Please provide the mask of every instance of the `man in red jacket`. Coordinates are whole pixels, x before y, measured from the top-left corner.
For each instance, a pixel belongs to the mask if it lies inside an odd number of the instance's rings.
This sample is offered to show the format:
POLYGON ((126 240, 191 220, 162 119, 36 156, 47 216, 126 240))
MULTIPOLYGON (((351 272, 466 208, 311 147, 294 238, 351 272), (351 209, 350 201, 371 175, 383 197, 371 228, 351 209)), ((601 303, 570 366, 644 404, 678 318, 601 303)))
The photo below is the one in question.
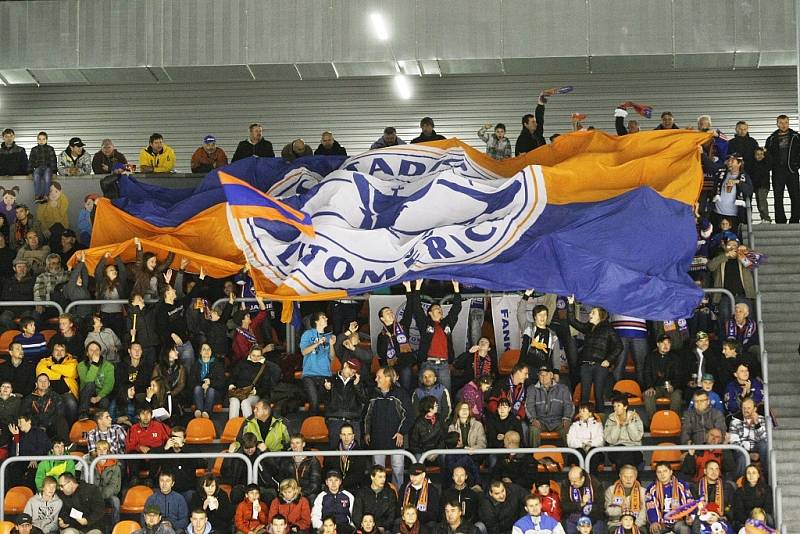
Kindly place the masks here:
MULTIPOLYGON (((148 454, 153 449, 162 448, 170 437, 171 431, 169 427, 160 421, 152 419, 152 411, 150 407, 143 406, 137 410, 139 422, 133 425, 128 432, 126 443, 126 453, 137 453, 148 454)), ((131 460, 128 462, 129 469, 129 473, 132 478, 137 478, 140 470, 144 467, 141 460, 131 460)))

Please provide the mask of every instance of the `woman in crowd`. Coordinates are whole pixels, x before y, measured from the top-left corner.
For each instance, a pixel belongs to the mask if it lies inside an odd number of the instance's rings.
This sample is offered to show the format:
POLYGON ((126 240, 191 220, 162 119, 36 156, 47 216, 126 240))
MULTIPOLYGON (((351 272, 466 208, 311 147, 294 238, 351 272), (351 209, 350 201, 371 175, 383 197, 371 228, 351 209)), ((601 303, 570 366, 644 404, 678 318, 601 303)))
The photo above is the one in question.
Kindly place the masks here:
POLYGON ((445 427, 443 419, 439 411, 439 401, 433 396, 426 396, 420 400, 418 408, 418 414, 410 433, 409 450, 419 458, 425 451, 432 449, 443 448, 443 443, 445 432, 445 427))
POLYGON ((772 493, 770 488, 765 481, 758 466, 751 464, 745 470, 744 479, 741 486, 735 491, 732 511, 733 515, 733 521, 735 528, 740 528, 744 526, 745 521, 749 518, 752 511, 757 508, 764 510, 768 514, 772 512, 772 493))
POLYGON ((104 326, 103 320, 101 314, 95 314, 92 318, 92 330, 88 333, 84 343, 85 348, 91 342, 95 342, 101 347, 101 354, 104 360, 116 365, 120 360, 119 352, 122 347, 122 343, 116 333, 110 328, 104 326))
POLYGON ((210 524, 215 531, 220 533, 227 532, 232 523, 235 509, 230 500, 227 493, 220 487, 219 480, 214 474, 208 474, 201 480, 199 491, 195 491, 189 504, 189 510, 201 509, 205 510, 210 524))
POLYGON ((287 478, 280 482, 278 496, 272 500, 269 508, 268 517, 269 523, 276 514, 282 514, 287 520, 287 527, 291 532, 299 534, 307 534, 311 529, 311 510, 309 502, 307 498, 301 494, 299 483, 293 478, 287 478))
POLYGON ((459 448, 471 449, 474 448, 486 448, 487 444, 486 435, 483 425, 478 420, 473 417, 469 404, 463 401, 456 403, 453 413, 453 417, 448 428, 448 432, 458 432, 460 436, 459 448))
MULTIPOLYGON (((104 301, 115 300, 128 300, 129 296, 127 279, 129 274, 120 256, 116 256, 114 264, 107 264, 111 253, 107 253, 98 261, 95 271, 95 299, 104 301)), ((123 304, 109 303, 100 304, 100 316, 104 324, 108 325, 117 335, 118 339, 124 339, 126 333, 124 311, 123 304)))
POLYGON ((200 355, 192 369, 191 383, 193 384, 193 397, 195 408, 194 417, 209 418, 215 404, 222 401, 222 394, 225 390, 225 384, 224 363, 215 356, 209 343, 203 343, 200 348, 200 355))
POLYGON ((176 347, 173 345, 165 349, 153 370, 153 379, 163 379, 168 392, 176 404, 173 409, 177 415, 180 415, 183 405, 186 404, 186 392, 187 374, 186 369, 181 363, 179 352, 176 347))

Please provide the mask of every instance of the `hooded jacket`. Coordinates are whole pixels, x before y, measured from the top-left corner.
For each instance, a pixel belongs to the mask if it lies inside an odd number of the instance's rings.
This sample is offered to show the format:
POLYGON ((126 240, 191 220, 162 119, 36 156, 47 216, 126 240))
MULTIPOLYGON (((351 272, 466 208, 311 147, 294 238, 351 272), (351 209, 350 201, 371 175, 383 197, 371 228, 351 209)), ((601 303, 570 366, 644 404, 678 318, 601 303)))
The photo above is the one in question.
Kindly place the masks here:
POLYGON ((61 498, 56 493, 50 501, 45 501, 41 493, 37 493, 29 499, 24 508, 24 513, 29 514, 33 519, 33 525, 46 534, 53 534, 59 532, 58 522, 57 520, 63 505, 61 498))
POLYGON ((80 381, 80 389, 82 390, 90 383, 94 383, 96 388, 96 396, 103 398, 109 396, 114 388, 115 378, 115 369, 113 364, 105 360, 101 357, 97 363, 90 363, 89 360, 85 360, 78 364, 78 373, 80 381))
POLYGON ((78 169, 78 175, 90 175, 92 172, 92 158, 84 148, 81 154, 76 157, 72 156, 69 147, 60 154, 57 167, 58 169, 58 174, 62 176, 69 176, 69 169, 74 168, 78 169))

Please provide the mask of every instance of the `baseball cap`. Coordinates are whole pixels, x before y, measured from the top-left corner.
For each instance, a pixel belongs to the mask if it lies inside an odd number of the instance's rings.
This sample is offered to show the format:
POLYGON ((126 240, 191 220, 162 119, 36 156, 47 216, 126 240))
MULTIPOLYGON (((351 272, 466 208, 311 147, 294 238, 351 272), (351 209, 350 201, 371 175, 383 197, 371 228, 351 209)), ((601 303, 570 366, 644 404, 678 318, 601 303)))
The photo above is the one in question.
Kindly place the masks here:
POLYGON ((583 516, 578 519, 576 526, 592 526, 592 520, 587 516, 583 516))
POLYGON ((342 479, 342 475, 340 471, 337 469, 332 469, 326 472, 326 479, 333 477, 338 477, 336 478, 342 479))
POLYGON ((669 340, 670 339, 669 335, 665 334, 658 335, 657 342, 661 342, 665 340, 669 340))
POLYGON ((421 463, 415 463, 411 465, 410 471, 409 471, 411 475, 418 475, 426 473, 425 466, 421 463))
POLYGON ((81 147, 85 146, 81 139, 78 137, 74 137, 69 140, 69 146, 76 146, 81 147))
POLYGON ((552 368, 546 365, 543 365, 538 368, 538 372, 552 372, 552 368))
POLYGON ((715 379, 712 373, 704 373, 701 378, 702 381, 712 381, 712 383, 715 379))
POLYGON ((144 513, 145 515, 150 514, 154 514, 161 515, 161 510, 159 506, 155 504, 151 504, 144 507, 144 513))
POLYGON ((203 139, 203 143, 216 143, 216 137, 212 135, 206 135, 203 139))
POLYGON ((75 231, 71 229, 65 229, 62 233, 62 237, 77 237, 75 231))
POLYGON ((361 368, 361 361, 355 358, 351 358, 345 362, 350 368, 357 372, 360 372, 361 368))
POLYGON ((702 331, 698 331, 696 334, 696 340, 708 339, 710 337, 709 336, 706 332, 702 331))
POLYGON ((32 524, 32 516, 26 513, 23 513, 18 516, 16 523, 18 525, 28 524, 32 524))
POLYGON ((28 264, 26 260, 19 258, 15 258, 12 263, 12 266, 15 266, 19 264, 23 264, 27 265, 28 264))

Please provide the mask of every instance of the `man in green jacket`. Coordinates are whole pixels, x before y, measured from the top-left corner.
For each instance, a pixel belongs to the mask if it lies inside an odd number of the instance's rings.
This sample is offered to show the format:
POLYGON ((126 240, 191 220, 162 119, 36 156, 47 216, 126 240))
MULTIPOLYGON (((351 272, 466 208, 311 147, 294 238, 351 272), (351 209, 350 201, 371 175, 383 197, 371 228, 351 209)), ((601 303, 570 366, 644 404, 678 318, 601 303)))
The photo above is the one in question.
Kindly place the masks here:
POLYGON ((286 450, 289 443, 289 437, 288 430, 282 419, 272 416, 271 409, 268 401, 264 400, 259 400, 254 406, 253 415, 247 418, 242 426, 239 435, 239 441, 245 433, 251 432, 258 437, 258 449, 262 451, 276 452, 286 450))
MULTIPOLYGON (((75 474, 75 462, 71 460, 43 460, 38 465, 35 477, 35 484, 37 492, 41 491, 45 477, 49 476, 57 479, 62 473, 67 472, 75 474)), ((65 444, 63 440, 55 439, 52 443, 52 448, 50 454, 53 456, 61 456, 65 455, 65 444)))
POLYGON ((78 364, 79 387, 80 391, 79 398, 79 418, 83 420, 87 419, 90 406, 100 409, 107 409, 110 403, 109 398, 114 386, 115 378, 115 370, 113 365, 102 358, 100 345, 92 340, 86 348, 87 359, 78 364))

